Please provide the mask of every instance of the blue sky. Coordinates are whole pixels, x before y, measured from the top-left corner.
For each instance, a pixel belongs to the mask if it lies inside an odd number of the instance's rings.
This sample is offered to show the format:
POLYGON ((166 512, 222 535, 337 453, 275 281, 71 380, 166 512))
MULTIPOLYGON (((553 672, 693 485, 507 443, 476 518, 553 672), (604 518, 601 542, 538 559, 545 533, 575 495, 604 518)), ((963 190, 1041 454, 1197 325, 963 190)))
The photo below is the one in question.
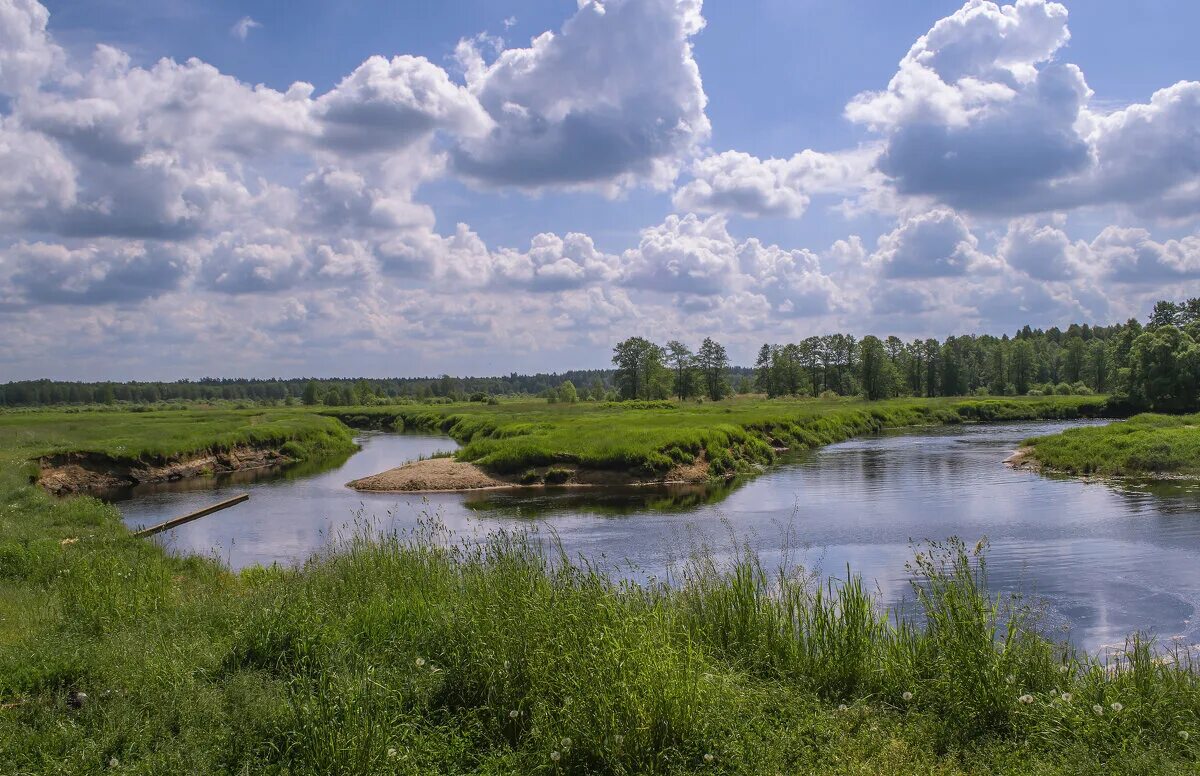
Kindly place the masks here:
POLYGON ((627 335, 723 340, 741 361, 760 345, 836 330, 912 337, 1142 318, 1155 298, 1200 294, 1200 83, 1200 49, 1192 41, 1200 6, 1186 2, 884 2, 667 0, 278 3, 0 0, 0 231, 0 374, 7 378, 168 378, 223 374, 477 374, 604 365, 613 341, 627 335))

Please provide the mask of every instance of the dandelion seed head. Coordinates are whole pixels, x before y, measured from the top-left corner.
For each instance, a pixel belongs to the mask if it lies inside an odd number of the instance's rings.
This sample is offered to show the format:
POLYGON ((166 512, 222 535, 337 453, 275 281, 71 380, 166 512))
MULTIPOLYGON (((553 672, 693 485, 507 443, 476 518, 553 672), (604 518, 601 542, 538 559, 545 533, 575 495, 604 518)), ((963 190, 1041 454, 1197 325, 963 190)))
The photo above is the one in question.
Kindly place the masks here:
POLYGON ((1181 730, 1178 734, 1183 741, 1187 741, 1189 737, 1189 732, 1185 730, 1181 730))
POLYGON ((398 755, 398 751, 394 748, 389 748, 387 751, 387 757, 390 759, 395 759, 398 755))
POLYGON ((1006 680, 1007 684, 1011 685, 1015 683, 1015 676, 1011 674, 1007 675, 1006 680))
POLYGON ((426 663, 425 658, 418 657, 415 661, 415 665, 419 668, 423 667, 426 663))
POLYGON ((550 759, 555 762, 559 761, 562 755, 556 750, 550 753, 550 759))
POLYGON ((1067 665, 1061 665, 1059 668, 1059 672, 1064 674, 1068 672, 1069 669, 1067 665))
POLYGON ((561 739, 560 744, 563 749, 568 749, 572 745, 572 741, 569 737, 565 737, 561 739))
POLYGON ((1026 705, 1034 703, 1034 697, 1029 694, 1022 694, 1018 699, 1021 703, 1026 705))
POLYGON ((913 693, 909 691, 905 691, 902 695, 902 699, 905 701, 911 701, 913 698, 913 693))
POLYGON ((520 713, 519 710, 514 709, 509 711, 509 715, 510 719, 517 719, 520 713))
POLYGON ((1098 704, 1094 704, 1092 708, 1093 712, 1097 715, 1102 717, 1104 710, 1102 706, 1098 704))
POLYGON ((1115 713, 1119 713, 1123 710, 1123 706, 1120 702, 1115 702, 1111 704, 1111 708, 1115 713))
POLYGON ((714 757, 711 753, 706 753, 703 758, 706 763, 710 763, 713 761, 714 757))
POLYGON ((1062 692, 1061 699, 1065 702, 1069 702, 1073 699, 1071 693, 1067 692, 1062 692))
POLYGON ((847 705, 843 703, 844 704, 839 704, 838 709, 840 711, 845 711, 848 709, 847 705))
POLYGON ((118 758, 114 756, 109 760, 108 764, 109 768, 114 769, 119 768, 120 762, 118 758))

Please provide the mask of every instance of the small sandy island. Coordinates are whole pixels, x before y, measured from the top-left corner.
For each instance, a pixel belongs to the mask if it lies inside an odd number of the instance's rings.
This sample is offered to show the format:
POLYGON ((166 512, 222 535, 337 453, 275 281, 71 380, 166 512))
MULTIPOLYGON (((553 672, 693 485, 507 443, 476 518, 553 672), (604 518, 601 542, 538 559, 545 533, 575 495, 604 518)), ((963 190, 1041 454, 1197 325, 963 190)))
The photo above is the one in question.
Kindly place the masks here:
POLYGON ((421 492, 467 490, 513 486, 515 483, 497 479, 473 463, 457 461, 451 458, 435 458, 412 462, 371 476, 349 482, 348 486, 357 490, 385 492, 421 492))
POLYGON ((355 490, 377 492, 430 492, 461 491, 498 488, 537 487, 548 485, 559 487, 587 487, 613 485, 649 485, 699 483, 709 480, 709 465, 701 458, 691 464, 676 466, 660 477, 645 477, 625 472, 585 469, 573 464, 560 464, 550 467, 536 467, 520 477, 504 477, 491 474, 475 464, 448 458, 437 458, 411 462, 375 475, 352 481, 346 484, 355 490))

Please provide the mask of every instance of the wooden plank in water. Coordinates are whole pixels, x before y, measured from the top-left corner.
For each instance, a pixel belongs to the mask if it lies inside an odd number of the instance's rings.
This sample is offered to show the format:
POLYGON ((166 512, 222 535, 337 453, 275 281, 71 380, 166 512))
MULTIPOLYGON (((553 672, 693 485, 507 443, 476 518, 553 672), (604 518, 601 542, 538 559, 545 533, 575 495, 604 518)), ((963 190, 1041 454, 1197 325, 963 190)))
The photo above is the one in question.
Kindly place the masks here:
POLYGON ((236 505, 249 499, 249 494, 241 494, 232 498, 188 514, 183 515, 134 532, 134 536, 139 538, 151 536, 236 505))

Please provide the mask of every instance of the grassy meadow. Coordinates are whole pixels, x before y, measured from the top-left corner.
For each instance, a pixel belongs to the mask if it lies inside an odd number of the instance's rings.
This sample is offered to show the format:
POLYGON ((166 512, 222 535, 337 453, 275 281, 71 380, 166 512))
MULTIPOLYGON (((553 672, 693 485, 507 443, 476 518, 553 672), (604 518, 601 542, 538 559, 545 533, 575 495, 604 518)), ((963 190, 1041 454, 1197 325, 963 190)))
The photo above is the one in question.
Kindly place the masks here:
POLYGON ((571 462, 588 468, 660 473, 677 463, 690 463, 703 452, 715 475, 743 472, 774 460, 774 447, 813 448, 889 428, 981 421, 1052 419, 1103 416, 1107 399, 1093 395, 974 399, 899 399, 875 402, 846 399, 823 400, 739 399, 713 403, 655 402, 548 404, 544 401, 506 402, 494 406, 481 403, 433 406, 411 405, 335 410, 331 412, 352 425, 445 432, 462 445, 456 456, 501 474, 518 474, 531 467, 571 462))
MULTIPOLYGON (((565 558, 551 539, 533 532, 499 533, 477 542, 451 536, 429 515, 412 532, 380 536, 369 525, 298 568, 253 568, 233 574, 212 558, 176 557, 127 533, 115 509, 89 497, 54 499, 29 483, 23 459, 72 447, 165 455, 238 439, 278 420, 300 438, 341 425, 318 413, 292 409, 215 415, 202 432, 203 412, 46 414, 44 429, 32 412, 0 416, 0 773, 491 774, 533 773, 1130 774, 1196 772, 1200 745, 1200 682, 1185 658, 1164 660, 1139 641, 1107 665, 1045 639, 1021 602, 992 599, 985 590, 986 546, 957 543, 920 548, 911 565, 918 621, 885 612, 857 579, 816 580, 795 569, 765 568, 747 551, 728 564, 699 548, 667 584, 637 586, 565 558)), ((1092 411, 1066 396, 1051 406, 1032 400, 886 403, 750 401, 672 409, 532 405, 363 408, 347 421, 454 430, 481 458, 514 448, 495 443, 530 435, 543 447, 614 463, 633 453, 748 434, 747 439, 813 442, 901 420, 916 423, 1092 411), (574 447, 553 418, 573 418, 582 424, 574 447), (671 412, 692 419, 672 435, 671 412)))
POLYGON ((1167 415, 1147 413, 1135 416, 1124 422, 1098 427, 1069 429, 1061 433, 1031 439, 1026 442, 1035 460, 1048 470, 1070 474, 1143 477, 1180 476, 1200 476, 1200 414, 1186 415, 1167 415))

